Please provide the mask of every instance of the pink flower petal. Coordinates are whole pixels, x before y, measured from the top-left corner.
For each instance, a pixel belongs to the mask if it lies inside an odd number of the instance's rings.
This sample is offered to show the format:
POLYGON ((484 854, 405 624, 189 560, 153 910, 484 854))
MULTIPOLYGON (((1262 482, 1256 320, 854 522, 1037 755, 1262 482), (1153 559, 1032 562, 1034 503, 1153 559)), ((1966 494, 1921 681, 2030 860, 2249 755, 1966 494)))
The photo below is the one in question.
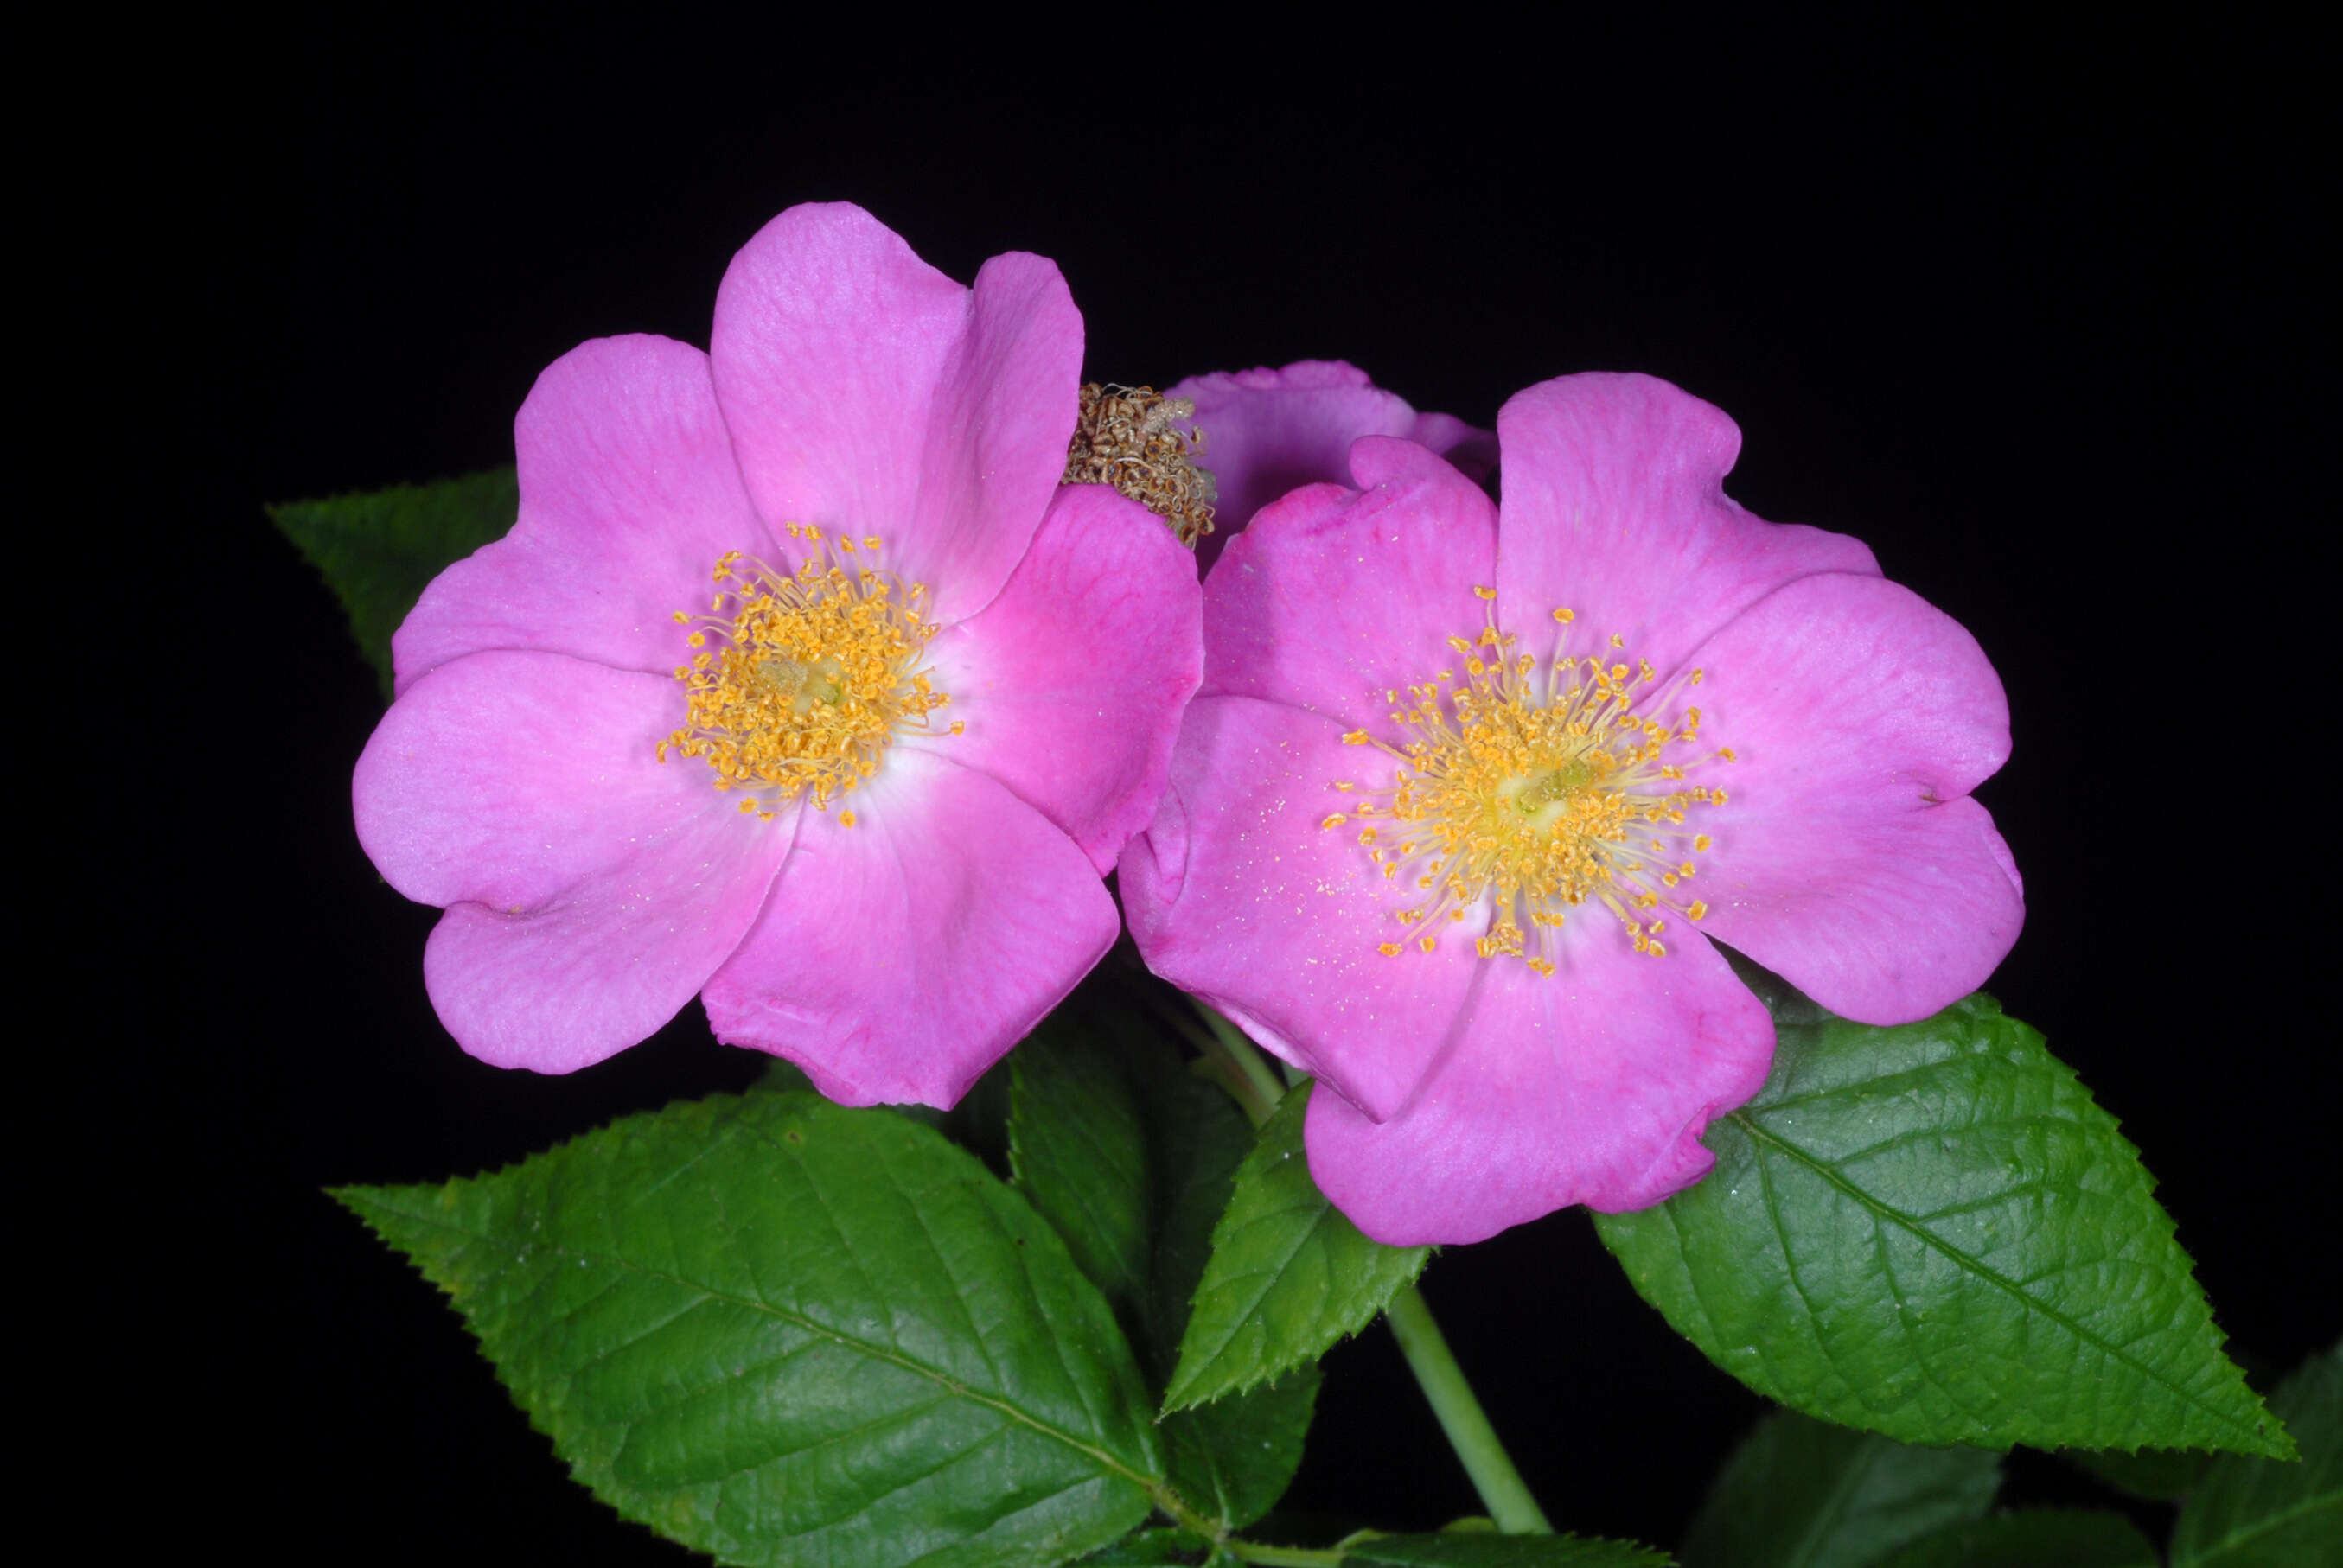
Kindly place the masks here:
POLYGON ((703 1000, 719 1039, 784 1057, 803 1066, 824 1094, 844 1105, 916 1102, 946 1108, 1060 1001, 1108 950, 1119 928, 1113 903, 1086 856, 1063 832, 988 776, 897 746, 876 778, 843 800, 859 820, 842 828, 839 809, 805 813, 800 837, 752 931, 704 989, 703 1000))
POLYGON ((1302 484, 1347 481, 1352 442, 1364 436, 1405 437, 1446 456, 1475 481, 1485 476, 1496 460, 1495 437, 1446 415, 1420 415, 1402 397, 1373 386, 1365 372, 1340 361, 1301 361, 1282 367, 1194 376, 1166 389, 1166 397, 1187 397, 1195 403, 1194 423, 1205 435, 1202 464, 1216 480, 1215 530, 1198 547, 1199 562, 1209 568, 1228 538, 1242 531, 1260 509, 1302 484))
POLYGON ((1387 1114, 1405 1099, 1459 1020, 1477 959, 1472 945, 1485 920, 1438 927, 1439 951, 1383 955, 1378 946, 1410 937, 1394 917, 1423 896, 1381 876, 1349 827, 1327 830, 1322 819, 1357 802, 1331 785, 1388 759, 1341 743, 1342 723, 1252 698, 1202 698, 1190 705, 1156 821, 1124 851, 1119 880, 1131 932, 1152 971, 1236 1019, 1262 1044, 1293 1064, 1325 1077, 1373 1114, 1387 1114))
POLYGON ((1166 776, 1182 712, 1202 677, 1202 595, 1192 558, 1157 517, 1106 486, 1061 487, 1024 558, 993 603, 929 644, 938 687, 953 699, 936 718, 962 721, 965 733, 907 741, 994 778, 1074 839, 1103 876, 1130 836, 1151 818, 1166 776))
POLYGON ((1284 702, 1383 731, 1393 689, 1428 681, 1460 660, 1445 639, 1479 634, 1489 608, 1473 591, 1493 581, 1497 513, 1483 493, 1429 451, 1406 441, 1371 437, 1356 443, 1352 457, 1363 490, 1312 486, 1272 505, 1229 549, 1204 585, 1205 695, 1246 695, 1284 702))
POLYGON ((769 523, 799 522, 884 540, 889 562, 930 588, 935 614, 950 623, 990 601, 1024 553, 1061 474, 1077 411, 1083 326, 1056 266, 1040 256, 1010 253, 985 263, 971 292, 919 259, 902 240, 858 206, 834 204, 793 206, 770 222, 735 256, 719 292, 712 335, 714 377, 750 495, 769 523))
POLYGON ((1481 961, 1482 981, 1449 1051, 1405 1108, 1379 1123, 1340 1095, 1318 1089, 1308 1110, 1304 1135, 1312 1173, 1332 1201, 1373 1239, 1393 1245, 1469 1243, 1572 1203, 1615 1212, 1646 1207, 1698 1181, 1715 1163, 1698 1140, 1710 1120, 1745 1102, 1764 1082, 1775 1042, 1770 1017, 1709 944, 1688 932, 1660 960, 1635 954, 1617 930, 1594 923, 1575 932, 1554 977, 1542 979, 1513 959, 1481 961))
POLYGON ((1498 416, 1503 462, 1502 529, 1496 580, 1502 624, 1514 631, 1543 624, 1557 607, 1574 609, 1580 632, 1592 639, 1621 635, 1627 653, 1666 673, 1734 615, 1786 581, 1818 571, 1878 575, 1873 554, 1856 539, 1806 527, 1773 525, 1754 517, 1724 495, 1722 482, 1740 450, 1740 431, 1723 412, 1662 380, 1641 375, 1583 374, 1542 383, 1510 398, 1498 416))
POLYGON ((1454 416, 1435 412, 1417 415, 1410 429, 1395 433, 1438 454, 1475 484, 1483 483, 1499 467, 1500 447, 1495 432, 1477 427, 1454 416))
POLYGON ((599 1060, 656 1031, 699 989, 748 930, 790 842, 793 820, 744 819, 699 761, 657 762, 655 746, 679 720, 683 702, 673 680, 548 653, 490 651, 458 659, 419 678, 383 719, 356 768, 353 801, 361 844, 387 879, 406 896, 448 909, 426 950, 426 982, 442 1020, 468 1052, 495 1064, 562 1073, 599 1060))
POLYGON ((431 583, 392 639, 397 691, 442 663, 485 649, 539 649, 565 653, 617 668, 666 675, 683 656, 682 631, 669 618, 675 610, 705 611, 712 567, 727 549, 768 555, 773 543, 747 499, 709 377, 707 357, 689 346, 653 336, 591 339, 553 363, 539 377, 515 421, 521 506, 510 534, 448 568, 431 583))
POLYGON ((2007 709, 2001 684, 1973 637, 1906 588, 1875 578, 1827 574, 1799 579, 1759 602, 1701 648, 1705 739, 1733 748, 1739 760, 1695 776, 1728 787, 1730 801, 1699 820, 1716 841, 1698 880, 1711 910, 1702 929, 1775 970, 1834 1011, 1870 1023, 1901 1023, 1928 1015, 1982 984, 2016 940, 2024 903, 2006 847, 1968 792, 2000 767, 2009 751, 2007 709))

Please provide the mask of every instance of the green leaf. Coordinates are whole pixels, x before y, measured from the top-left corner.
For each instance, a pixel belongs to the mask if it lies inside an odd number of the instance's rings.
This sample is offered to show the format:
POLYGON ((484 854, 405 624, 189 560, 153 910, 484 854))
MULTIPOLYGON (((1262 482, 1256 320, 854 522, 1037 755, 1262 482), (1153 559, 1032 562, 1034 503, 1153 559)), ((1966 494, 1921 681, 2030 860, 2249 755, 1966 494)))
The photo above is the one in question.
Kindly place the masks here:
POLYGON ((1204 1538, 1182 1528, 1161 1526, 1141 1530, 1078 1561, 1081 1568, 1156 1568, 1160 1565, 1190 1563, 1201 1561, 1210 1548, 1204 1538))
POLYGON ((809 1093, 779 1091, 687 1103, 622 1121, 491 1176, 434 1187, 341 1189, 336 1195, 451 1296, 509 1389, 582 1481, 623 1514, 729 1563, 961 1565, 1056 1563, 1120 1538, 1147 1516, 1163 1465, 1140 1373, 1105 1302, 1030 1205, 931 1129, 886 1111, 841 1110, 809 1093))
POLYGON ((516 472, 507 467, 435 483, 397 486, 376 491, 271 505, 265 509, 276 526, 323 577, 344 607, 361 653, 377 671, 387 699, 392 689, 391 637, 429 582, 449 565, 509 532, 516 519, 518 499, 516 472))
POLYGON ((1152 1246, 1152 1172, 1147 1134, 1131 1070, 1097 1040, 1084 1038, 1083 1023, 1069 1010, 1060 1010, 1012 1050, 1008 1151, 1016 1183, 1064 1239, 1079 1267, 1112 1300, 1137 1304, 1147 1289, 1152 1246))
POLYGON ((1999 1484, 1999 1458, 1985 1449, 1913 1447, 1783 1411, 1768 1415, 1735 1452, 1713 1484, 1679 1553, 1686 1568, 1859 1568, 1939 1527, 1976 1518, 1989 1507, 1999 1484))
POLYGON ((2271 1412, 2285 1422, 2299 1445, 2300 1459, 2293 1463, 2225 1455, 2215 1462, 2180 1514, 2172 1544, 2172 1568, 2331 1568, 2343 1563, 2343 1345, 2312 1357, 2279 1385, 2270 1399, 2271 1412))
POLYGON ((1282 1499, 1301 1462, 1321 1381, 1320 1370, 1314 1364, 1292 1371, 1277 1382, 1162 1417, 1160 1425, 1169 1451, 1171 1483, 1192 1506, 1232 1530, 1252 1524, 1282 1499))
POLYGON ((1143 1345, 1161 1382, 1167 1380, 1176 1364, 1193 1301, 1212 1252, 1212 1231, 1228 1207, 1239 1170, 1256 1142, 1252 1128, 1228 1093, 1217 1083, 1181 1070, 1155 1075, 1147 1100, 1151 1141, 1161 1153, 1157 1176, 1158 1216, 1143 1345))
POLYGON ((817 1092, 809 1075, 796 1064, 785 1059, 776 1057, 769 1060, 757 1080, 750 1084, 747 1092, 817 1092))
POLYGON ((1667 1568, 1670 1560, 1664 1553, 1631 1543, 1569 1535, 1503 1535, 1487 1533, 1457 1531, 1436 1533, 1381 1536, 1347 1548, 1343 1563, 1391 1565, 1394 1568, 1667 1568))
MULTIPOLYGON (((1238 1171, 1253 1143, 1252 1129, 1224 1091, 1215 1083, 1180 1071, 1158 1077, 1147 1101, 1156 1156, 1158 1218, 1143 1345, 1159 1396, 1174 1366, 1211 1247, 1212 1230, 1228 1205, 1238 1171)), ((1294 1369, 1268 1383, 1161 1418, 1175 1485, 1187 1499, 1234 1529, 1255 1522, 1280 1500, 1300 1464, 1322 1379, 1315 1362, 1294 1369)))
POLYGON ((1639 1291, 1713 1360, 1766 1397, 1825 1419, 1912 1442, 2132 1450, 2143 1444, 2286 1455, 2291 1446, 2232 1364, 2137 1151, 2034 1031, 1980 994, 1914 1025, 1875 1029, 1835 1019, 1795 999, 1777 1012, 1778 1052, 1768 1081, 1749 1105, 1714 1122, 1706 1141, 1719 1163, 1697 1187, 1641 1213, 1597 1217, 1601 1232, 1639 1291))
POLYGON ((2117 1451, 2061 1450, 2058 1456, 2128 1495, 2152 1501, 2178 1502, 2194 1490, 2214 1461, 2214 1456, 2203 1451, 2144 1448, 2132 1454, 2117 1451))
POLYGON ((2029 1509, 1940 1528, 1882 1561, 1880 1568, 2160 1568, 2159 1555, 2154 1545, 2123 1515, 2108 1512, 2029 1509))
POLYGON ((1302 1145, 1302 1125, 1312 1085, 1304 1083, 1282 1101, 1237 1171, 1233 1193, 1212 1236, 1212 1247, 1164 1402, 1167 1411, 1193 1406, 1249 1388, 1316 1359, 1337 1340, 1363 1327, 1425 1265, 1428 1247, 1391 1248, 1369 1240, 1320 1192, 1310 1174, 1302 1145))
MULTIPOLYGON (((1062 1009, 1012 1052, 1009 1151, 1020 1186, 1061 1231, 1085 1273, 1105 1292, 1131 1334, 1151 1388, 1159 1392, 1176 1354, 1214 1221, 1226 1205, 1236 1169, 1252 1143, 1251 1130, 1225 1092, 1182 1071, 1176 1051, 1122 1013, 1098 1017, 1079 1006, 1062 1009)), ((1320 1379, 1313 1366, 1240 1396, 1162 1418, 1171 1483, 1192 1506, 1232 1530, 1250 1523, 1276 1503, 1299 1464, 1320 1379)))

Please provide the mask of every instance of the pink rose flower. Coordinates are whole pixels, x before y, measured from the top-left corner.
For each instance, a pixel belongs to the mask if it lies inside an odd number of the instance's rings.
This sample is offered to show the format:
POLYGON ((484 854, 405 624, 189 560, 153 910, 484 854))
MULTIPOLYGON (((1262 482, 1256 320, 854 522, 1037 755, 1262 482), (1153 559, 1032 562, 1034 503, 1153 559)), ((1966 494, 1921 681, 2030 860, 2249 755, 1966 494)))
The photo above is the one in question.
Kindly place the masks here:
POLYGON ((513 531, 434 581, 394 640, 397 696, 357 766, 354 797, 360 841, 393 887, 446 910, 425 952, 425 980, 440 1018, 467 1051, 492 1063, 566 1073, 643 1040, 699 993, 718 1038, 794 1060, 836 1101, 951 1103, 1097 962, 1119 928, 1102 877, 1160 795, 1180 712, 1201 674, 1200 593, 1189 557, 1153 515, 1106 487, 1057 486, 1076 411, 1083 327, 1056 266, 1030 254, 994 256, 968 289, 929 266, 869 214, 843 205, 796 206, 770 222, 733 260, 719 293, 709 353, 653 336, 590 340, 545 370, 516 419, 520 512, 513 531))
POLYGON ((1616 1212, 1649 1205, 1698 1180, 1714 1163, 1700 1133, 1761 1087, 1774 1047, 1770 1018, 1707 939, 1726 941, 1843 1015, 1883 1025, 1924 1017, 1979 985, 2015 940, 2024 911, 2015 863, 1971 789, 2007 757, 2007 708, 1994 669, 1960 626, 1881 575, 1869 550, 1845 536, 1760 521, 1723 495, 1740 433, 1719 410, 1646 377, 1580 375, 1531 387, 1502 410, 1503 508, 1418 444, 1370 437, 1350 450, 1354 485, 1306 487, 1262 511, 1206 581, 1206 665, 1154 822, 1123 854, 1121 890, 1139 948, 1158 974, 1220 1007, 1272 1051, 1322 1081, 1305 1125, 1311 1168, 1326 1193, 1372 1236, 1393 1244, 1470 1241, 1574 1202, 1616 1212))
POLYGON ((1214 529, 1197 547, 1201 565, 1209 568, 1230 538, 1241 532, 1262 508, 1300 485, 1345 479, 1352 442, 1365 436, 1405 437, 1442 455, 1473 479, 1481 480, 1495 467, 1496 437, 1444 413, 1419 414, 1404 398, 1373 386, 1365 372, 1344 362, 1304 360, 1283 367, 1196 376, 1167 388, 1164 397, 1190 399, 1196 407, 1192 422, 1205 436, 1199 464, 1213 475, 1217 491, 1214 529))

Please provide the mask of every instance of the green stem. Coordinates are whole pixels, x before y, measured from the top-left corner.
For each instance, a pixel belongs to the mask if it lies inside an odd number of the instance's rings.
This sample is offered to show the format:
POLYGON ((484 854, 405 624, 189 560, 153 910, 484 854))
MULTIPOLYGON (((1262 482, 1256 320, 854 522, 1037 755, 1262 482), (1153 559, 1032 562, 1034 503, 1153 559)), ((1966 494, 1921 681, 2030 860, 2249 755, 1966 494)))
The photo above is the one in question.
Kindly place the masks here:
POLYGON ((1386 1320, 1449 1441, 1499 1529, 1507 1533, 1553 1533, 1553 1530, 1500 1441, 1416 1287, 1403 1284, 1384 1309, 1386 1320))
POLYGON ((1263 1564, 1270 1568, 1334 1568, 1344 1561, 1347 1547, 1361 1539, 1372 1538, 1376 1533, 1364 1531, 1329 1550, 1282 1546, 1249 1541, 1223 1533, 1216 1523, 1196 1511, 1168 1485, 1157 1485, 1154 1500, 1158 1507, 1178 1524, 1211 1543, 1214 1549, 1212 1562, 1221 1562, 1221 1553, 1228 1553, 1245 1563, 1263 1564))
MULTIPOLYGON (((1404 1284, 1392 1299, 1383 1314, 1450 1442, 1500 1531, 1509 1533, 1554 1533, 1499 1439, 1418 1290, 1404 1284)), ((1194 1005, 1212 1032, 1217 1049, 1207 1055, 1224 1069, 1220 1074, 1257 1128, 1285 1092, 1257 1047, 1242 1031, 1214 1010, 1197 1000, 1194 1005)), ((1341 1561, 1336 1558, 1250 1558, 1263 1563, 1341 1561)))
POLYGON ((1256 1129, 1266 1121, 1285 1092, 1285 1087, 1248 1037, 1217 1011, 1200 1001, 1193 1004, 1210 1030, 1212 1040, 1205 1048, 1208 1058, 1225 1069, 1222 1076, 1256 1129))
POLYGON ((1331 1568, 1344 1563, 1347 1554, 1342 1548, 1314 1549, 1276 1546, 1231 1537, 1222 1543, 1223 1548, 1245 1563, 1267 1565, 1272 1568, 1331 1568))

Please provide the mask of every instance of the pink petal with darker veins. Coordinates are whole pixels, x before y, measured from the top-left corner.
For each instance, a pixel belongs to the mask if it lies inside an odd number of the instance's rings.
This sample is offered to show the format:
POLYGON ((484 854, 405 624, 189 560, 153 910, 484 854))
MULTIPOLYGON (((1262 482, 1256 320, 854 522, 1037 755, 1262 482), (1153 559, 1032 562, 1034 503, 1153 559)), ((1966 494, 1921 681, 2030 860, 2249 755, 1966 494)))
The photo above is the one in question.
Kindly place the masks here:
POLYGON ((670 615, 707 610, 712 567, 726 550, 769 556, 774 545, 744 492, 704 353, 668 338, 637 336, 588 340, 542 372, 517 417, 515 434, 521 504, 511 533, 446 570, 429 585, 392 640, 398 690, 448 660, 485 649, 538 649, 568 654, 618 668, 667 674, 683 656, 683 634, 670 615))
POLYGON ((810 523, 829 531, 882 537, 890 566, 930 588, 934 614, 947 624, 980 610, 997 593, 1026 550, 1061 475, 1077 410, 1083 327, 1061 275, 1047 259, 1012 252, 985 263, 971 291, 929 266, 868 213, 845 203, 793 206, 766 226, 734 258, 718 295, 711 346, 715 381, 750 495, 769 524, 810 523))
POLYGON ((1731 799, 1694 823, 1716 839, 1697 882, 1711 910, 1702 928, 1783 976, 1831 1010, 1868 1023, 1893 1024, 1925 1017, 1981 985, 2016 940, 2025 910, 2012 860, 1985 809, 1965 797, 2009 755, 2008 715, 2002 686, 1982 650, 1966 629, 1904 588, 1875 578, 1827 574, 1799 579, 1759 602, 1701 648, 1704 740, 1734 749, 1735 763, 1702 769, 1697 780, 1727 787, 1731 799))
POLYGON ((354 805, 360 842, 385 877, 407 897, 447 908, 426 950, 426 982, 441 1020, 469 1053, 495 1064, 563 1073, 601 1060, 656 1031, 701 988, 747 932, 791 840, 793 814, 769 823, 742 816, 698 760, 657 761, 655 748, 678 721, 682 706, 673 680, 548 653, 489 651, 459 659, 417 678, 380 723, 355 770, 354 805))
POLYGON ((1195 376, 1166 388, 1165 397, 1192 398, 1195 405, 1194 424, 1206 437, 1200 462, 1216 479, 1215 529, 1198 547, 1200 563, 1210 568, 1229 538, 1245 530, 1258 510, 1305 483, 1344 482, 1349 477, 1348 455, 1354 440, 1366 436, 1409 437, 1444 456, 1477 482, 1496 462, 1495 437, 1447 415, 1417 413, 1403 398, 1373 386, 1365 372, 1340 361, 1301 361, 1281 367, 1195 376))
POLYGON ((1467 1021, 1413 1101, 1381 1123, 1322 1087, 1312 1093, 1304 1135, 1313 1178, 1337 1207, 1372 1238, 1393 1245, 1469 1243, 1575 1202, 1610 1212, 1644 1208, 1698 1181, 1715 1163, 1698 1139, 1710 1120, 1745 1102, 1764 1082, 1775 1042, 1770 1017, 1708 943, 1686 931, 1660 960, 1637 954, 1602 918, 1573 914, 1557 974, 1542 979, 1516 959, 1484 960, 1467 1021))
POLYGON ((1202 593, 1190 556, 1155 515, 1106 486, 1061 487, 1026 557, 993 603, 928 645, 938 689, 953 699, 933 720, 964 722, 963 734, 907 738, 903 746, 926 749, 997 779, 1074 839, 1103 876, 1131 835, 1151 819, 1164 783, 1182 713, 1202 674, 1202 593))
POLYGON ((1231 547, 1204 586, 1205 695, 1243 695, 1287 703, 1393 738, 1389 692, 1433 680, 1443 668, 1462 668, 1450 637, 1475 638, 1485 623, 1488 606, 1473 590, 1493 582, 1497 510, 1483 494, 1444 462, 1412 442, 1371 437, 1357 442, 1351 458, 1363 490, 1312 486, 1272 505, 1231 547))
POLYGON ((1503 493, 1496 582, 1501 622, 1510 631, 1545 626, 1557 607, 1574 610, 1578 633, 1589 641, 1621 635, 1626 654, 1670 673, 1699 643, 1748 606, 1787 581, 1816 571, 1878 575, 1870 549, 1854 538, 1803 526, 1767 524, 1725 497, 1721 485, 1740 450, 1740 432, 1723 412, 1665 382, 1645 376, 1589 373, 1547 381, 1514 396, 1499 413, 1503 493))
POLYGON ((928 754, 898 746, 877 778, 824 812, 805 812, 799 842, 750 934, 706 986, 702 999, 719 1040, 782 1056, 803 1066, 823 1094, 844 1105, 917 1102, 947 1108, 1045 1015, 1107 951, 1119 926, 1113 903, 1087 857, 1063 832, 992 779, 928 754), (856 826, 840 826, 840 806, 856 812, 856 826))
POLYGON ((1354 808, 1359 797, 1332 788, 1389 759, 1341 742, 1342 724, 1276 703, 1239 697, 1202 697, 1190 706, 1156 821, 1128 848, 1121 863, 1121 890, 1133 938, 1152 971, 1234 1017, 1264 1046, 1306 1070, 1322 1075, 1373 1114, 1387 1114, 1403 1101, 1460 1020, 1486 917, 1432 927, 1442 948, 1427 956, 1413 945, 1427 928, 1402 926, 1395 917, 1423 900, 1423 891, 1384 877, 1356 840, 1356 823, 1323 828, 1325 817, 1354 808), (1397 957, 1378 951, 1389 942, 1405 944, 1397 957))

